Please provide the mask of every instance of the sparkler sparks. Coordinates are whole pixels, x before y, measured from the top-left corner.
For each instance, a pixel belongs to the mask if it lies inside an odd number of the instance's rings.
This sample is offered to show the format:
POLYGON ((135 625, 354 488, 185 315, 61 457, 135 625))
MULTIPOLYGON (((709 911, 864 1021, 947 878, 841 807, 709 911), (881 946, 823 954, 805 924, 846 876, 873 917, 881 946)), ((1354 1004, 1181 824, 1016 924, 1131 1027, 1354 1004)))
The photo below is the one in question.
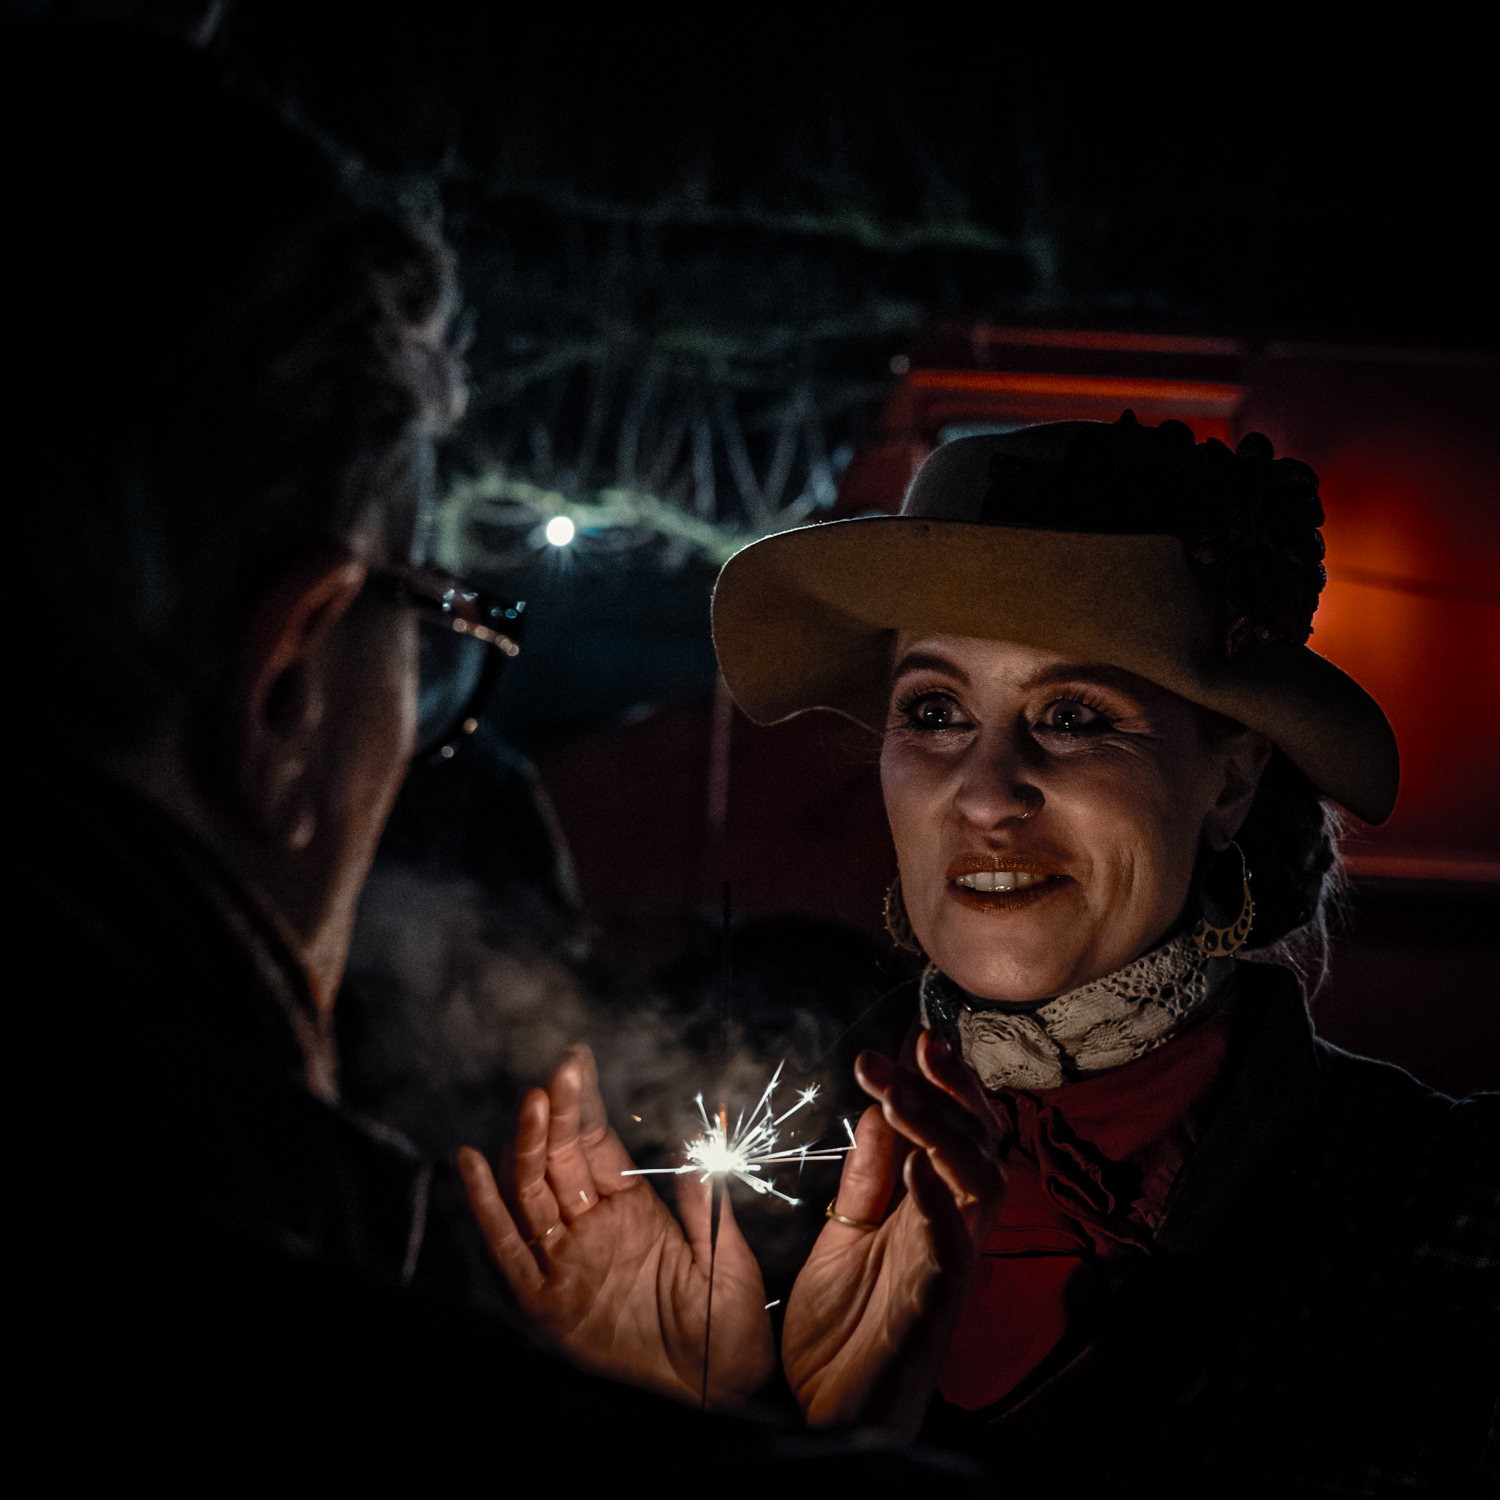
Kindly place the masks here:
POLYGON ((674 1168, 635 1169, 621 1175, 682 1175, 699 1172, 701 1181, 732 1176, 762 1195, 773 1195, 795 1206, 801 1201, 777 1188, 763 1173, 781 1167, 813 1161, 837 1160, 854 1148, 852 1132, 844 1121, 851 1145, 818 1149, 808 1145, 778 1149, 778 1129, 784 1122, 818 1097, 817 1085, 798 1090, 797 1102, 782 1114, 775 1116, 772 1101, 785 1064, 780 1064, 747 1122, 743 1112, 730 1132, 723 1110, 712 1120, 706 1110, 702 1093, 694 1098, 703 1126, 703 1134, 686 1143, 686 1164, 674 1168))

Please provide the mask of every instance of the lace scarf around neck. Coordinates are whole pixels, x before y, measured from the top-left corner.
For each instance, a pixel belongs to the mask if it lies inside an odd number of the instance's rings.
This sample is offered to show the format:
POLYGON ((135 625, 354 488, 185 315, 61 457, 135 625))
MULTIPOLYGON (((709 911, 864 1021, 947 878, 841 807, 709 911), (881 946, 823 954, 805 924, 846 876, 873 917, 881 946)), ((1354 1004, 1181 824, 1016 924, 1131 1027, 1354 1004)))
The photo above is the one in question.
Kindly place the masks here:
POLYGON ((1230 957, 1205 958, 1184 933, 1124 967, 1089 984, 1049 1000, 1021 1003, 985 1001, 969 994, 931 965, 923 975, 920 994, 921 1025, 955 1041, 987 1091, 1008 1087, 1037 1091, 1121 1066, 1165 1044, 1220 991, 1235 966, 1230 957))

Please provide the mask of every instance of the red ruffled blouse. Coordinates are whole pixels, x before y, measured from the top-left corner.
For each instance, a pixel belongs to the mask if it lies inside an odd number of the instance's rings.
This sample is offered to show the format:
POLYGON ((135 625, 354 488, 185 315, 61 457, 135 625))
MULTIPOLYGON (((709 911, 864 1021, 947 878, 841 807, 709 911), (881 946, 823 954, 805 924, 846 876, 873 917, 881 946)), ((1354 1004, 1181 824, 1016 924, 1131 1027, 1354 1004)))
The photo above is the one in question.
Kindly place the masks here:
POLYGON ((1227 1053, 1232 1005, 1226 1004, 1151 1054, 1096 1077, 1037 1092, 1004 1089, 991 1098, 991 1107, 1011 1142, 1006 1154, 1006 1195, 938 1381, 941 1396, 961 1408, 974 1411, 1004 1399, 1047 1359, 1125 1258, 1145 1254, 1178 1173, 1204 1130, 1227 1053))

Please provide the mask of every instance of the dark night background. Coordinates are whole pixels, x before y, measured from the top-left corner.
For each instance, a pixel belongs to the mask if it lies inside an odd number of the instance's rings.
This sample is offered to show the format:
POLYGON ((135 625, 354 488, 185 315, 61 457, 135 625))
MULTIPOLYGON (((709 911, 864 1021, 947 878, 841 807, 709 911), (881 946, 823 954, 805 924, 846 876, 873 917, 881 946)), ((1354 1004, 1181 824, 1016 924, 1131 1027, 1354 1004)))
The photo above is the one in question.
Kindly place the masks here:
MULTIPOLYGON (((1020 7, 992 7, 982 22, 939 6, 855 15, 826 8, 645 11, 432 0, 418 4, 184 3, 7 5, 5 11, 151 26, 206 45, 248 87, 262 89, 439 215, 459 258, 470 334, 471 411, 443 460, 450 484, 491 471, 585 504, 613 485, 643 489, 708 527, 753 527, 795 500, 810 515, 825 506, 923 327, 973 322, 1222 337, 1253 350, 1283 339, 1480 352, 1496 348, 1493 88, 1460 38, 1427 39, 1415 15, 1390 40, 1326 35, 1228 10, 1211 38, 1136 11, 1096 32, 1075 18, 1048 27, 1020 7)), ((526 541, 535 518, 501 509, 474 533, 490 581, 529 601, 530 637, 483 726, 450 765, 414 777, 386 843, 383 866, 475 881, 495 899, 485 942, 543 965, 566 953, 574 981, 593 994, 668 1015, 697 1016, 714 984, 713 917, 698 889, 648 983, 602 967, 524 756, 557 767, 595 731, 712 693, 715 671, 707 624, 715 557, 681 540, 584 535, 565 555, 526 541)), ((741 1004, 759 1050, 787 1049, 811 1070, 834 1035, 895 972, 869 939, 796 924, 744 927, 741 1004)), ((477 1090, 489 1065, 431 1061, 447 1042, 380 1039, 381 944, 412 910, 399 882, 375 882, 362 962, 375 1000, 346 1008, 356 1096, 432 1144, 499 1129, 484 1111, 444 1123, 399 1097, 403 1050, 428 1045, 428 1080, 477 1090)), ((1492 889, 1412 902, 1395 887, 1356 898, 1464 985, 1480 963, 1477 934, 1496 917, 1492 889)), ((1402 1052, 1396 1026, 1387 1051, 1451 1088, 1490 1082, 1472 1044, 1446 1077, 1443 1048, 1402 1052)), ((701 799, 699 770, 662 765, 651 795, 701 799)), ((500 1048, 500 1071, 535 1071, 500 1048)))
MULTIPOLYGON (((1156 21, 1044 25, 1022 7, 995 7, 981 20, 941 7, 886 14, 722 8, 702 13, 482 4, 475 0, 349 4, 272 0, 149 0, 145 4, 7 4, 5 11, 142 24, 205 43, 238 75, 437 209, 460 260, 471 333, 471 412, 444 459, 452 476, 493 467, 570 495, 629 481, 727 524, 746 519, 742 456, 766 480, 778 422, 797 406, 818 428, 780 486, 826 498, 890 382, 890 363, 933 318, 1225 335, 1254 344, 1285 337, 1468 349, 1493 347, 1495 329, 1489 92, 1452 42, 1317 34, 1230 15, 1212 42, 1156 21)), ((712 560, 603 550, 592 567, 508 550, 505 583, 531 601, 538 632, 498 711, 506 736, 533 754, 640 703, 704 687, 714 672, 703 627, 712 560), (566 642, 547 628, 566 612, 566 642)))

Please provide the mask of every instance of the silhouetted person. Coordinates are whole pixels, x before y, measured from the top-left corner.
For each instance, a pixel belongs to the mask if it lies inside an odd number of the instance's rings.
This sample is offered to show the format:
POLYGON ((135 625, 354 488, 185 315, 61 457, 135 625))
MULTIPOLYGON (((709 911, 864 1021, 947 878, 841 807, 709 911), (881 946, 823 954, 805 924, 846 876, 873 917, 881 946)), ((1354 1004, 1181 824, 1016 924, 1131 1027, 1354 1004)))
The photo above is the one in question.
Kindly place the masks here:
MULTIPOLYGON (((0 52, 10 177, 9 359, 13 393, 8 483, 21 534, 22 719, 32 760, 14 794, 27 818, 18 945, 41 969, 21 997, 10 1058, 31 1099, 21 1140, 25 1379, 47 1450, 61 1463, 160 1474, 188 1465, 211 1489, 247 1464, 297 1452, 308 1468, 374 1469, 400 1454, 486 1464, 513 1483, 618 1486, 621 1465, 692 1471, 721 1494, 778 1481, 822 1488, 835 1473, 875 1492, 934 1473, 896 1454, 873 1461, 834 1446, 787 1460, 786 1437, 582 1375, 463 1305, 441 1273, 466 1228, 428 1213, 432 1170, 403 1139, 367 1125, 340 1105, 331 1019, 357 898, 387 813, 420 736, 461 704, 448 677, 424 675, 453 643, 451 600, 419 554, 433 444, 462 406, 461 373, 449 332, 454 283, 444 245, 268 108, 223 89, 205 59, 124 33, 19 29, 0 52)), ((484 655, 505 632, 502 616, 478 614, 460 644, 484 655)))

